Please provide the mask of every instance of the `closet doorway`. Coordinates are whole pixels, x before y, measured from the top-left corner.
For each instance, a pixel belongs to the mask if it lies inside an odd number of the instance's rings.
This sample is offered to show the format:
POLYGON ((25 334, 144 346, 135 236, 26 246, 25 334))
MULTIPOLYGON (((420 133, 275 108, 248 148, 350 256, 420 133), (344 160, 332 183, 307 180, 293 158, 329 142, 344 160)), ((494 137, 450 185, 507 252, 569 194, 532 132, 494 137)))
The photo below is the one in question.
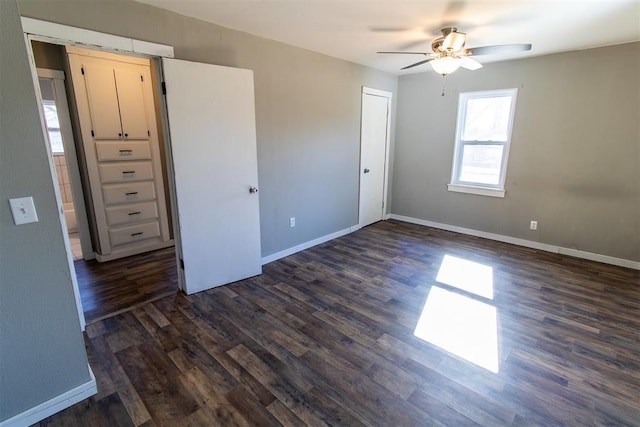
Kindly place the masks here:
MULTIPOLYGON (((187 293, 197 292, 256 275, 261 273, 260 231, 255 120, 255 107, 252 71, 173 59, 173 47, 90 31, 23 17, 22 22, 28 44, 28 52, 32 54, 31 42, 36 41, 75 46, 96 46, 96 56, 106 55, 103 50, 127 52, 125 57, 149 58, 160 79, 154 85, 157 104, 155 112, 164 135, 163 139, 166 156, 165 167, 176 248, 174 261, 178 275, 178 288, 187 293), (174 111, 167 115, 167 108, 179 103, 178 90, 171 95, 171 87, 182 87, 186 71, 202 73, 202 81, 210 90, 192 91, 188 100, 191 105, 201 105, 208 114, 201 114, 196 121, 190 113, 186 120, 174 111), (215 153, 216 160, 226 166, 215 173, 211 172, 211 166, 193 168, 193 150, 189 146, 198 147, 212 145, 206 149, 215 153), (206 218, 213 210, 221 221, 188 221, 194 215, 206 218), (195 191, 194 181, 207 183, 206 191, 195 191), (166 74, 170 66, 183 69, 180 73, 166 74), (217 75, 213 82, 206 81, 206 75, 217 75), (194 132, 206 125, 209 132, 194 132), (166 83, 169 95, 160 92, 166 83), (242 223, 237 223, 236 218, 244 218, 242 223), (215 277, 209 274, 214 266, 215 277), (72 33, 74 41, 67 38, 72 33)), ((77 144, 87 158, 87 151, 95 150, 94 175, 100 179, 100 186, 92 185, 90 166, 83 178, 83 189, 88 211, 93 209, 93 215, 106 217, 111 247, 132 243, 128 238, 146 233, 128 229, 129 223, 113 222, 109 208, 127 206, 128 199, 111 198, 112 190, 123 191, 124 176, 143 180, 158 179, 152 168, 132 168, 135 162, 128 163, 126 169, 114 164, 125 160, 111 157, 124 151, 139 155, 135 148, 120 147, 114 137, 97 128, 97 121, 90 119, 91 129, 74 126, 74 134, 83 136, 77 144), (95 202, 96 194, 103 197, 102 204, 95 202), (99 143, 100 138, 108 140, 108 144, 99 143), (95 145, 86 148, 87 141, 95 145), (86 137, 87 130, 92 137, 86 137)), ((136 132, 127 136, 122 111, 127 110, 116 96, 120 124, 124 139, 145 139, 136 132)), ((103 261, 116 262, 132 259, 123 251, 116 257, 101 257, 103 261)), ((97 227, 92 227, 92 242, 95 250, 99 239, 97 227)), ((120 76, 118 70, 113 70, 116 92, 120 89, 120 76)), ((83 79, 88 92, 92 90, 85 74, 83 79)), ((142 194, 137 188, 123 195, 142 194)), ((88 102, 74 96, 76 103, 88 102)), ((123 215, 119 210, 115 218, 119 220, 123 215)), ((75 75, 73 91, 84 90, 75 86, 75 75)), ((102 70, 103 78, 111 72, 102 70)), ((149 127, 146 134, 153 133, 153 127, 149 127)), ((73 61, 65 57, 66 66, 73 61)), ((143 163, 148 159, 132 159, 143 163)), ((142 75, 142 81, 149 81, 142 75)))
POLYGON ((389 151, 391 107, 392 93, 363 86, 362 93, 360 163, 359 212, 359 226, 364 227, 384 219, 386 207, 389 169, 389 151))
MULTIPOLYGON (((108 262, 98 262, 90 225, 96 223, 90 192, 84 190, 90 186, 82 150, 82 133, 78 121, 77 103, 73 96, 72 84, 67 77, 70 72, 64 46, 32 40, 32 45, 42 100, 42 108, 63 210, 75 272, 77 296, 80 300, 85 321, 89 324, 130 309, 139 305, 178 292, 178 280, 175 251, 172 242, 167 247, 141 253, 108 262)), ((161 185, 166 186, 166 179, 161 185)), ((170 227, 167 223, 167 234, 170 227)))

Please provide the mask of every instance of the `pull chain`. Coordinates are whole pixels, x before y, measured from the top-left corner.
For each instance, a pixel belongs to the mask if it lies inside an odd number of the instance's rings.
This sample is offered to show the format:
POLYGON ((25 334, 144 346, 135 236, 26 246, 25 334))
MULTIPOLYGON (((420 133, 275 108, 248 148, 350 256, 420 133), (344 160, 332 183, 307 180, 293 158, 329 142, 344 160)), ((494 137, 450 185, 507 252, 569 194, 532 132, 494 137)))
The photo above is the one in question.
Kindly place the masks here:
POLYGON ((443 87, 441 96, 444 97, 445 95, 446 85, 446 81, 447 75, 445 74, 443 74, 443 87))

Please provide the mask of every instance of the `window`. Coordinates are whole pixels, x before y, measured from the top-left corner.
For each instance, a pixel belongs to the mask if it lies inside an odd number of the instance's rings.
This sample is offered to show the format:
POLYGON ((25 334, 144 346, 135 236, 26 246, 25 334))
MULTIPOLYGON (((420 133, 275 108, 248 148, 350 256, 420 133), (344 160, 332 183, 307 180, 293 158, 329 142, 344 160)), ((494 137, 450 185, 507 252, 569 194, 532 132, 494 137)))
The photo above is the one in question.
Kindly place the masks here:
POLYGON ((64 149, 63 144, 55 101, 51 100, 43 100, 42 103, 45 115, 45 121, 50 142, 52 153, 64 153, 64 149))
POLYGON ((447 189, 454 191, 498 197, 504 197, 504 185, 508 154, 516 100, 517 89, 507 89, 502 90, 460 93, 452 177, 447 189))

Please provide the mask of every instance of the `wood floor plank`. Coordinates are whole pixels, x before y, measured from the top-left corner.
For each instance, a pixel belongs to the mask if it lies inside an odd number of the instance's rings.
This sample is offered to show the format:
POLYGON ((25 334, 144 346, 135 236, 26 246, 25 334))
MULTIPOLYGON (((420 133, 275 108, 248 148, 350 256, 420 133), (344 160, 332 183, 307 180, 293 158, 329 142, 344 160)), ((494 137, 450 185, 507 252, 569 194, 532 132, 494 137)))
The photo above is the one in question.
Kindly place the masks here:
POLYGON ((118 359, 126 374, 131 381, 152 417, 158 422, 166 425, 179 422, 183 419, 190 416, 200 409, 198 405, 178 379, 179 370, 172 363, 168 356, 161 351, 157 346, 149 345, 139 345, 128 347, 116 353, 118 359))
MULTIPOLYGON (((39 423, 43 426, 125 425, 144 426, 212 425, 229 426, 322 426, 441 426, 640 425, 640 272, 397 221, 384 221, 264 266, 262 275, 190 296, 175 292, 175 259, 172 250, 119 260, 122 272, 91 263, 78 268, 90 319, 85 338, 90 363, 97 378, 99 394, 39 423), (497 373, 465 360, 452 346, 424 341, 414 333, 417 324, 435 287, 496 310, 497 373), (492 270, 492 297, 483 297, 438 280, 445 255, 481 264, 492 270)), ((442 329, 442 335, 452 339, 463 329, 438 320, 429 327, 442 329)), ((451 312, 455 307, 441 306, 440 311, 451 312)))

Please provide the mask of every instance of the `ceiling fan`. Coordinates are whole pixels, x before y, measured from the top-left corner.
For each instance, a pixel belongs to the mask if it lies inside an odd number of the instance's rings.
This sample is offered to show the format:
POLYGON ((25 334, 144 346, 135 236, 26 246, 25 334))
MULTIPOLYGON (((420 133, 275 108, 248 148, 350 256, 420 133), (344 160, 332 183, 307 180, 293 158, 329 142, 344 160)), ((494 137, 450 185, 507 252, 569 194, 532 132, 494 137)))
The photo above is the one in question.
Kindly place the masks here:
POLYGON ((427 59, 411 64, 402 68, 403 70, 415 67, 423 64, 429 62, 436 72, 445 76, 455 71, 460 67, 471 70, 477 70, 483 65, 470 56, 488 55, 491 54, 505 54, 531 50, 531 44, 514 44, 486 46, 471 48, 465 48, 466 38, 466 34, 460 32, 454 27, 446 27, 441 30, 442 36, 435 39, 432 43, 432 47, 433 53, 425 52, 383 51, 376 53, 385 54, 403 54, 426 55, 427 59))

